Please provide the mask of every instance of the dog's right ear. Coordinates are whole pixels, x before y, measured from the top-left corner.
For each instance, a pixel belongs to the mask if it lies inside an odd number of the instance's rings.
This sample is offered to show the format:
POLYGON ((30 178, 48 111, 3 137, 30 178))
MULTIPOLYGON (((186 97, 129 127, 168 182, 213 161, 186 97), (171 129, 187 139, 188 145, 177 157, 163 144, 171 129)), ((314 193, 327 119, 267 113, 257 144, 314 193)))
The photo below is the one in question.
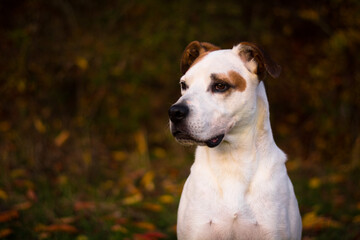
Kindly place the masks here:
POLYGON ((186 47, 183 53, 181 61, 181 66, 180 66, 182 74, 185 74, 190 67, 200 55, 206 52, 213 51, 221 49, 220 48, 210 43, 205 42, 193 41, 186 47))

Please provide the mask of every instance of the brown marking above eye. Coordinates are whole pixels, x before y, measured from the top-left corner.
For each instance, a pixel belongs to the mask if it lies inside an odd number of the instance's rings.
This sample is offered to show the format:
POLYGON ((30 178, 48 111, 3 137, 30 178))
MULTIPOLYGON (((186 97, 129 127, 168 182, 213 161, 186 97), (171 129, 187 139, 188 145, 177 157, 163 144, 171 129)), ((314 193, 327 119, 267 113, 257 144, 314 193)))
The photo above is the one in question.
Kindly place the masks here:
POLYGON ((229 90, 233 89, 242 92, 246 89, 246 80, 237 72, 233 70, 230 70, 227 74, 221 73, 211 73, 210 77, 212 81, 209 88, 212 92, 222 93, 227 92, 227 96, 231 91, 229 90))
POLYGON ((228 74, 231 85, 235 86, 235 89, 242 92, 246 89, 246 80, 237 72, 233 70, 232 70, 228 72, 228 74))

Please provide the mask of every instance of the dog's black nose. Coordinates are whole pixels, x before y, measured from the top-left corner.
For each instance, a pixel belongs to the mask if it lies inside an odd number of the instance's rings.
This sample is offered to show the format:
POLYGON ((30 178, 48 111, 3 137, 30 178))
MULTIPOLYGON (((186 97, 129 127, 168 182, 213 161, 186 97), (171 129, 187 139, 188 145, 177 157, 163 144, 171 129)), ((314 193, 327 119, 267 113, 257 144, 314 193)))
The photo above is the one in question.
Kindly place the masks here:
POLYGON ((168 112, 170 119, 173 123, 177 123, 186 118, 189 112, 189 108, 186 105, 182 104, 176 104, 172 106, 171 106, 168 112))

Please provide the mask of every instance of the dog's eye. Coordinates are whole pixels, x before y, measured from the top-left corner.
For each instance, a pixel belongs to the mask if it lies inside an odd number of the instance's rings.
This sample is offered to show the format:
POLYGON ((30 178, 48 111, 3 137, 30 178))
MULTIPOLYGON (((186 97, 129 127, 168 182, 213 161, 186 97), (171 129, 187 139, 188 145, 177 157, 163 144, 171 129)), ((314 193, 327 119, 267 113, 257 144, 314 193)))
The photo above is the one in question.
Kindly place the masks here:
POLYGON ((180 85, 182 90, 186 90, 188 87, 185 82, 180 82, 180 85))
POLYGON ((229 85, 226 83, 215 83, 212 88, 213 92, 224 92, 228 90, 229 89, 229 85))

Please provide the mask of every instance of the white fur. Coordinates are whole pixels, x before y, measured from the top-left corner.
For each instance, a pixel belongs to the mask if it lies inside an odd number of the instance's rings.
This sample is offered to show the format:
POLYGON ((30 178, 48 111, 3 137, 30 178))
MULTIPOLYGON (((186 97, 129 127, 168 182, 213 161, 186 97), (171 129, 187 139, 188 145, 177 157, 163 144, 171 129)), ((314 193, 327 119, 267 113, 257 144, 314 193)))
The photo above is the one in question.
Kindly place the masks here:
POLYGON ((212 52, 189 69, 181 79, 189 86, 178 102, 184 102, 190 107, 190 114, 187 120, 187 124, 190 134, 199 142, 208 140, 220 134, 226 134, 220 145, 214 148, 209 148, 205 146, 198 146, 196 150, 195 161, 191 168, 191 172, 184 186, 178 211, 177 235, 180 240, 202 239, 206 240, 235 239, 301 239, 301 219, 295 194, 285 166, 286 156, 276 145, 273 138, 269 118, 269 109, 264 84, 258 81, 257 76, 250 72, 238 55, 237 47, 231 50, 221 50, 212 52), (208 91, 211 73, 226 73, 231 70, 238 72, 246 81, 246 91, 232 91, 230 97, 208 91))

